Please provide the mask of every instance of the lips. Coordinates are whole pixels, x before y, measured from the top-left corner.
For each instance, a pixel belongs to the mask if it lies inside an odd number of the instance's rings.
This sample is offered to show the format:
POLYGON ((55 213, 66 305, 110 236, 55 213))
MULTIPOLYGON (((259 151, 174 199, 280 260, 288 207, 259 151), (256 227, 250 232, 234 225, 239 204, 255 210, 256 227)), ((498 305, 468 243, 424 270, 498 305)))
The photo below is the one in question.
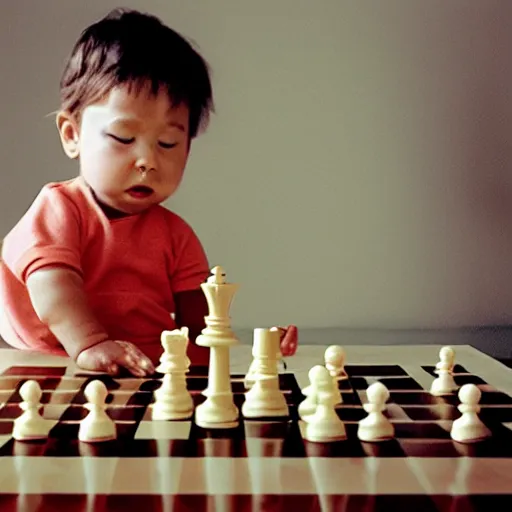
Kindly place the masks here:
POLYGON ((144 198, 148 197, 153 194, 153 189, 147 186, 141 185, 130 187, 127 191, 129 195, 135 198, 144 198))

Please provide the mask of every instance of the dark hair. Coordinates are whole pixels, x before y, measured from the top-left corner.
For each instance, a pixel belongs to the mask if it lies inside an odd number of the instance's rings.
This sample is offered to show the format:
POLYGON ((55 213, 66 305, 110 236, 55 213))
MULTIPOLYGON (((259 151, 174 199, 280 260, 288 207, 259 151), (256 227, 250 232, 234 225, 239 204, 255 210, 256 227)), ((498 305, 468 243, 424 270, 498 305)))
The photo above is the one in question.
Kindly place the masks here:
POLYGON ((88 105, 101 98, 115 86, 126 85, 137 92, 149 86, 151 94, 156 94, 161 87, 165 88, 172 104, 186 104, 189 110, 189 135, 192 139, 208 124, 210 112, 214 110, 208 64, 184 37, 162 23, 157 17, 132 10, 118 8, 84 30, 75 45, 63 72, 60 84, 61 98, 61 108, 80 118, 81 111, 88 105))

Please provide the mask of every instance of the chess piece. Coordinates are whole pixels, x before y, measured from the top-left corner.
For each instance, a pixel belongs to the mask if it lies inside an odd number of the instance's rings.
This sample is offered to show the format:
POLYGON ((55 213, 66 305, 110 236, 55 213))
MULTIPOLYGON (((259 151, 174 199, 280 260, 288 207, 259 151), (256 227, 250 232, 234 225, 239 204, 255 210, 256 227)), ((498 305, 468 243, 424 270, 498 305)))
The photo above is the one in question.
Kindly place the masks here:
POLYGON ((210 359, 208 381, 208 388, 202 393, 208 398, 196 408, 195 420, 197 425, 206 428, 235 428, 238 424, 239 411, 234 403, 230 377, 230 363, 229 348, 239 342, 231 328, 229 312, 234 295, 238 288, 237 284, 227 283, 225 274, 222 267, 217 266, 212 269, 212 275, 201 286, 207 300, 209 309, 209 315, 205 317, 206 326, 196 340, 197 345, 210 348, 210 359))
POLYGON ((432 395, 437 396, 448 395, 454 392, 458 387, 453 377, 453 373, 454 351, 449 347, 443 347, 440 351, 440 360, 436 366, 436 372, 438 377, 433 380, 430 391, 432 395))
POLYGON ((279 386, 278 363, 277 354, 279 353, 280 335, 278 328, 265 329, 263 328, 258 328, 254 330, 254 337, 252 354, 256 363, 253 368, 254 386, 246 393, 244 402, 241 410, 243 415, 250 418, 263 417, 274 417, 287 416, 289 412, 285 397, 279 386))
POLYGON ((101 442, 113 440, 117 437, 116 426, 115 422, 110 418, 106 412, 106 400, 108 395, 108 391, 104 383, 99 380, 92 380, 86 387, 84 392, 87 403, 83 406, 90 410, 88 414, 80 423, 78 438, 83 442, 101 442))
MULTIPOLYGON (((246 389, 250 389, 254 385, 256 373, 259 366, 259 361, 254 357, 250 365, 247 373, 244 379, 244 385, 246 389)), ((276 360, 279 372, 279 364, 282 362, 283 358, 280 345, 280 341, 278 342, 278 348, 276 354, 276 360)), ((271 328, 278 331, 279 336, 279 340, 281 339, 282 328, 276 327, 271 328)))
POLYGON ((333 389, 332 378, 329 372, 324 366, 316 365, 310 369, 308 376, 310 384, 301 391, 306 398, 299 404, 298 412, 301 419, 307 422, 310 418, 316 412, 319 401, 319 393, 321 392, 329 395, 329 401, 334 406, 339 403, 339 393, 336 386, 336 390, 333 389), (327 380, 326 375, 330 377, 327 380))
POLYGON ((480 409, 479 403, 481 398, 481 391, 475 384, 465 384, 460 389, 458 395, 461 403, 458 408, 462 415, 452 423, 451 434, 452 439, 461 443, 471 443, 478 442, 490 436, 491 432, 481 420, 478 416, 480 409))
POLYGON ((364 410, 369 414, 359 422, 357 434, 360 441, 373 442, 378 442, 387 440, 394 437, 394 426, 383 413, 386 408, 386 403, 389 398, 389 390, 380 382, 375 382, 368 387, 366 393, 368 402, 363 405, 364 410))
POLYGON ((191 418, 193 411, 193 400, 187 388, 186 378, 190 365, 190 360, 187 355, 187 348, 189 331, 187 327, 170 331, 164 331, 161 336, 161 341, 164 348, 157 371, 164 374, 161 387, 154 392, 155 401, 151 408, 153 420, 174 420, 191 418))
POLYGON ((52 423, 42 417, 40 414, 42 391, 37 381, 33 380, 28 380, 20 387, 19 392, 22 399, 19 407, 24 411, 22 415, 15 419, 14 422, 12 435, 15 440, 19 441, 23 441, 43 439, 47 438, 52 427, 52 423))
POLYGON ((440 349, 439 356, 440 361, 436 365, 435 370, 437 374, 439 369, 447 369, 453 373, 454 364, 455 358, 455 352, 453 348, 449 346, 445 346, 440 349))
POLYGON ((344 349, 340 346, 336 345, 330 345, 326 350, 324 354, 324 360, 325 366, 329 371, 332 377, 337 380, 342 380, 348 378, 347 374, 344 368, 345 362, 345 353, 344 349))
POLYGON ((338 416, 335 409, 336 396, 332 391, 332 377, 329 372, 325 367, 319 365, 313 368, 310 372, 312 379, 312 384, 316 393, 316 412, 307 418, 306 427, 304 435, 305 439, 312 442, 332 442, 346 439, 346 432, 344 424, 338 416))

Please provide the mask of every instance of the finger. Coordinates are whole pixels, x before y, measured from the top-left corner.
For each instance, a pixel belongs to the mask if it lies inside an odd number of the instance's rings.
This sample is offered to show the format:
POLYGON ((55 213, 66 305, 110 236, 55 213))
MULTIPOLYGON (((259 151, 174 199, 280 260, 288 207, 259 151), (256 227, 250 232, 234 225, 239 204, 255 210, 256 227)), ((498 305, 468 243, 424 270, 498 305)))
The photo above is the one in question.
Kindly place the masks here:
POLYGON ((119 359, 118 364, 119 364, 135 376, 142 377, 146 376, 146 371, 140 366, 135 358, 130 354, 125 352, 119 359))
POLYGON ((110 375, 118 375, 120 370, 119 366, 117 364, 113 363, 112 363, 108 365, 106 370, 109 374, 110 375))
POLYGON ((133 361, 138 367, 146 372, 147 375, 152 374, 156 371, 152 362, 139 348, 132 344, 126 342, 122 342, 127 352, 133 361))

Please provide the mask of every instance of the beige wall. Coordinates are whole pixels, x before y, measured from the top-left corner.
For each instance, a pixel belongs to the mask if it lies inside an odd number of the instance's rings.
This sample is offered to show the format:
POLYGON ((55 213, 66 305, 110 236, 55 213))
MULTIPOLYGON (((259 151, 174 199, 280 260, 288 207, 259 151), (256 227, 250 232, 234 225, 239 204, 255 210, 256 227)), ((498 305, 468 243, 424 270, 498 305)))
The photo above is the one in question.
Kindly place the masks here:
MULTIPOLYGON (((489 0, 400 0, 350 1, 262 0, 255 2, 232 0, 170 1, 128 1, 126 5, 151 11, 197 42, 212 66, 218 111, 207 134, 195 143, 185 183, 169 206, 190 221, 204 242, 212 263, 225 265, 230 278, 242 284, 232 311, 235 325, 246 328, 269 324, 294 322, 302 327, 437 327, 505 323, 512 319, 512 176, 510 169, 512 142, 512 2, 489 0)), ((10 229, 45 182, 71 177, 76 171, 74 164, 65 160, 58 144, 53 119, 44 116, 57 108, 59 72, 80 29, 119 3, 111 0, 7 0, 0 7, 0 83, 1 235, 10 229)))

